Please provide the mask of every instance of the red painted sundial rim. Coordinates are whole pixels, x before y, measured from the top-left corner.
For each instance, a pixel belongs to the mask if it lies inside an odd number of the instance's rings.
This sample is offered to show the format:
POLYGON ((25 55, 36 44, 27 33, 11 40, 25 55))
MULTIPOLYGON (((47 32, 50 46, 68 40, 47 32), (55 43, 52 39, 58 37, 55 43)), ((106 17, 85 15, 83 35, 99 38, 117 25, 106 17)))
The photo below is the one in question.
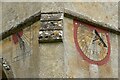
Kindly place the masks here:
MULTIPOLYGON (((19 38, 18 38, 16 33, 12 35, 12 39, 15 45, 16 44, 19 42, 19 38)), ((21 38, 23 34, 23 30, 17 33, 20 35, 21 38)))
POLYGON ((92 64, 101 65, 105 64, 109 61, 110 55, 110 40, 109 36, 108 31, 100 29, 90 25, 80 22, 76 20, 73 20, 74 28, 74 40, 76 48, 79 53, 83 58, 83 59, 92 64), (108 49, 106 57, 100 61, 96 61, 92 60, 85 55, 81 49, 78 42, 77 35, 77 31, 80 24, 82 24, 87 25, 85 26, 92 30, 96 29, 98 32, 104 32, 106 36, 108 45, 108 49))

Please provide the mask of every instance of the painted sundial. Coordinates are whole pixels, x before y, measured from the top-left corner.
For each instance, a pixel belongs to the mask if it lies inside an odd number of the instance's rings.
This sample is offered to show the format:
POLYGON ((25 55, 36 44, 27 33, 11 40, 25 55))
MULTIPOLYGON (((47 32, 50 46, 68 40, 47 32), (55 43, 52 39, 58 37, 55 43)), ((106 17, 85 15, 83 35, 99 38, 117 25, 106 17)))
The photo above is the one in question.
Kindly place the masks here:
POLYGON ((15 62, 23 59, 24 61, 24 58, 30 55, 31 55, 32 51, 31 48, 32 38, 32 34, 31 29, 32 31, 31 27, 29 28, 27 28, 23 30, 12 35, 12 40, 14 44, 15 48, 14 46, 14 52, 16 52, 16 53, 13 57, 13 61, 11 62, 15 62))
POLYGON ((74 37, 75 45, 77 49, 77 50, 83 58, 83 59, 92 64, 102 65, 108 62, 110 55, 110 44, 109 35, 108 31, 103 30, 90 25, 85 24, 81 22, 74 20, 73 25, 74 23, 74 37))

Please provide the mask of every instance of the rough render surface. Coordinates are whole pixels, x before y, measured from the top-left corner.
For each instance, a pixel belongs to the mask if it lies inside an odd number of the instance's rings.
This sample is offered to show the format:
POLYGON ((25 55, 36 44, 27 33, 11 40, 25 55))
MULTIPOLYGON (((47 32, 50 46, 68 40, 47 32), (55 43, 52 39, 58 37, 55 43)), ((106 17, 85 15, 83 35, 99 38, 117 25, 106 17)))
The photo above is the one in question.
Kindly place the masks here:
POLYGON ((63 8, 67 8, 68 9, 79 13, 90 17, 91 18, 98 21, 108 23, 111 25, 113 25, 114 28, 117 28, 118 24, 118 20, 117 22, 118 16, 118 7, 117 2, 115 3, 116 2, 108 3, 110 2, 105 3, 101 2, 102 3, 96 2, 98 3, 92 2, 87 2, 75 3, 77 2, 69 3, 54 3, 56 2, 52 3, 37 3, 33 2, 35 3, 2 3, 3 5, 3 9, 2 13, 4 13, 3 16, 4 16, 3 19, 4 20, 2 29, 3 31, 6 30, 10 29, 13 26, 17 24, 25 18, 36 12, 40 11, 41 10, 42 12, 57 11, 63 11, 63 8), (20 10, 24 11, 24 13, 19 11, 22 11, 20 10), (4 14, 9 14, 7 15, 4 14))
MULTIPOLYGON (((42 44, 38 45, 37 40, 37 39, 39 27, 39 22, 32 25, 36 28, 32 30, 34 37, 33 35, 32 46, 32 52, 31 56, 25 57, 25 61, 21 60, 17 62, 12 63, 13 56, 17 54, 14 50, 15 47, 13 43, 10 38, 5 39, 2 44, 2 47, 5 47, 2 52, 3 54, 4 52, 3 57, 7 59, 11 65, 11 68, 12 66, 15 77, 29 77, 33 78, 38 77, 84 77, 118 77, 118 58, 117 60, 118 52, 118 39, 117 35, 110 33, 111 49, 111 58, 109 63, 105 65, 101 66, 96 66, 98 67, 93 69, 89 66, 93 66, 82 60, 82 58, 78 53, 75 47, 74 41, 73 38, 73 20, 71 20, 65 17, 64 22, 64 32, 63 43, 42 44), (94 69, 98 70, 97 71, 96 73, 94 69), (97 74, 94 76, 92 75, 97 74)), ((41 10, 42 12, 51 11, 63 11, 63 8, 65 8, 90 17, 95 20, 105 22, 103 23, 108 23, 114 27, 112 28, 118 28, 118 7, 117 3, 93 3, 90 2, 86 3, 2 3, 2 31, 8 30, 9 29, 13 26, 17 24, 24 19, 32 14, 41 10)))

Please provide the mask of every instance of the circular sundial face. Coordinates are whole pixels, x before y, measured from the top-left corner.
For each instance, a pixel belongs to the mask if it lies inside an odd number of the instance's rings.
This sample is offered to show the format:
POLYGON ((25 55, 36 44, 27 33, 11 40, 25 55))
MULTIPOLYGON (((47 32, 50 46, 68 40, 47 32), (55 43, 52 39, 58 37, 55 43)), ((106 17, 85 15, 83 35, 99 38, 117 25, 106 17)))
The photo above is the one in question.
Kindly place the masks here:
POLYGON ((109 35, 107 31, 97 28, 93 26, 82 23, 74 20, 74 37, 75 45, 78 51, 83 58, 83 59, 92 64, 95 64, 100 65, 104 64, 109 60, 110 52, 110 46, 109 35))

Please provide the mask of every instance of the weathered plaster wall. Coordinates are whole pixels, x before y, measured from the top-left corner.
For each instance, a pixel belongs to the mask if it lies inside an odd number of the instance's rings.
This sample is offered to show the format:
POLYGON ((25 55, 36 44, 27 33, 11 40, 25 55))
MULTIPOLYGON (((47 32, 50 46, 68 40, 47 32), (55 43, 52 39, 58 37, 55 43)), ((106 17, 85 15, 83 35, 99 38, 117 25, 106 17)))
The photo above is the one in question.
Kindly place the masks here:
MULTIPOLYGON (((118 37, 116 34, 110 33, 111 51, 111 58, 108 64, 101 66, 96 67, 98 68, 91 69, 90 67, 91 65, 87 63, 88 62, 82 60, 82 58, 78 53, 75 47, 74 41, 73 38, 73 20, 66 18, 64 20, 64 33, 63 42, 59 43, 41 44, 39 45, 37 40, 39 28, 40 23, 38 22, 32 25, 31 27, 33 27, 31 33, 32 31, 32 38, 33 38, 31 43, 32 49, 32 53, 31 55, 26 57, 24 61, 22 60, 16 62, 12 62, 14 57, 18 51, 14 51, 18 45, 14 45, 14 44, 10 37, 4 40, 2 44, 3 53, 3 57, 7 59, 11 65, 12 68, 14 73, 15 77, 32 77, 30 78, 39 77, 66 77, 118 77, 118 58, 117 60, 118 54, 118 37), (95 69, 99 71, 97 71, 93 70, 95 69)), ((86 3, 2 3, 2 31, 8 30, 9 29, 13 26, 17 24, 25 18, 31 15, 36 12, 40 11, 44 12, 49 11, 64 11, 63 7, 64 8, 66 8, 70 10, 87 16, 95 20, 110 24, 114 28, 118 28, 118 11, 117 7, 118 7, 117 3, 93 3, 90 2, 86 3)))
POLYGON ((46 12, 53 11, 60 11, 62 10, 63 12, 63 8, 67 8, 68 9, 79 13, 87 16, 93 19, 98 21, 107 23, 114 26, 113 27, 113 28, 117 28, 118 24, 118 20, 117 22, 118 16, 118 6, 117 2, 111 2, 113 3, 109 2, 106 3, 102 2, 78 2, 80 3, 75 2, 71 3, 67 2, 63 3, 54 2, 48 3, 35 3, 37 2, 31 3, 4 3, 6 2, 2 3, 3 5, 3 9, 2 13, 4 13, 3 16, 3 22, 4 20, 3 25, 5 27, 2 27, 3 32, 5 30, 7 30, 11 28, 11 27, 17 24, 25 18, 31 15, 36 12, 40 11, 40 10, 44 12, 45 10, 45 12, 48 11, 46 12), (7 14, 9 15, 6 15, 7 14))

